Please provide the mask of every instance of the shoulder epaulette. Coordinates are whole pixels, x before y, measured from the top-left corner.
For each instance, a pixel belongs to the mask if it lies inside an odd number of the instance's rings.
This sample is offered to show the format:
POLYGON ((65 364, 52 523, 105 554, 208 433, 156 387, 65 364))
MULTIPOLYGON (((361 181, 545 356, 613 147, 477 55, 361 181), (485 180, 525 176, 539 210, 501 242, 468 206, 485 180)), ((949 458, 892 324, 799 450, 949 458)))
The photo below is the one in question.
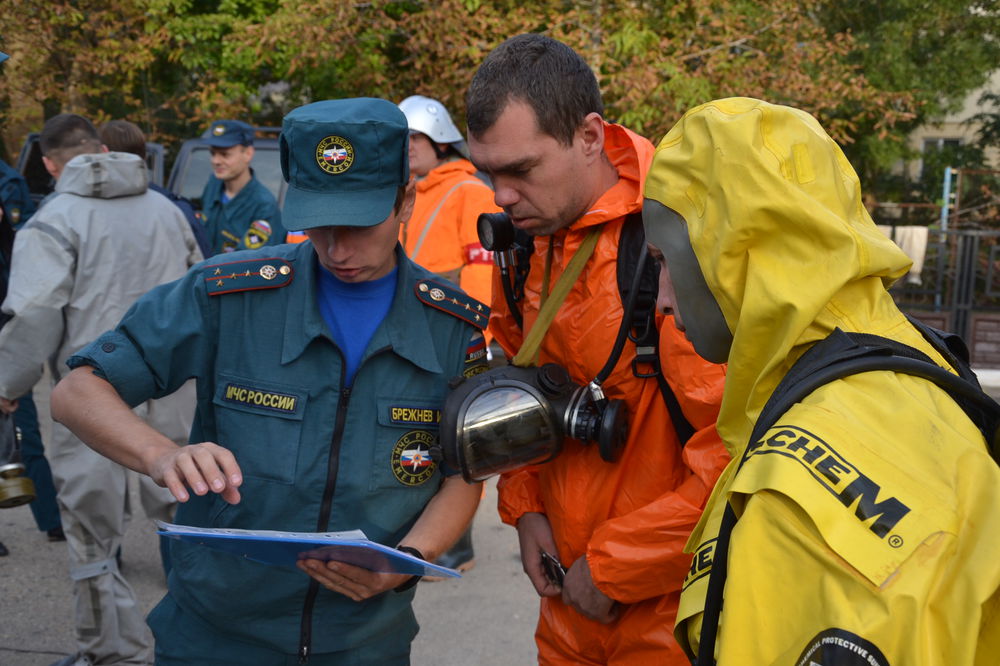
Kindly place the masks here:
POLYGON ((291 264, 284 259, 271 257, 204 266, 203 273, 208 295, 213 296, 244 291, 279 288, 290 284, 293 278, 293 270, 291 264))
POLYGON ((419 280, 415 286, 415 292, 419 300, 425 304, 457 317, 480 329, 485 329, 489 323, 490 308, 482 303, 474 299, 455 287, 445 283, 429 280, 419 280))

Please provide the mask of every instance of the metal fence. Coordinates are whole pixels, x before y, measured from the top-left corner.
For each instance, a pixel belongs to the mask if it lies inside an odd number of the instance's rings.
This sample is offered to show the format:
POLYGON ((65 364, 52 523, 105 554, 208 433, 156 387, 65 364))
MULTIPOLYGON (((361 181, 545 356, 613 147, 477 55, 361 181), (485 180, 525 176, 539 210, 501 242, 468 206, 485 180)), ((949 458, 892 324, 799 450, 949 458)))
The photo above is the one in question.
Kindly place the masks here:
POLYGON ((967 229, 943 231, 931 229, 928 234, 923 266, 918 278, 901 279, 890 291, 901 309, 935 326, 962 336, 970 346, 974 364, 983 367, 1000 367, 1000 230, 967 229))

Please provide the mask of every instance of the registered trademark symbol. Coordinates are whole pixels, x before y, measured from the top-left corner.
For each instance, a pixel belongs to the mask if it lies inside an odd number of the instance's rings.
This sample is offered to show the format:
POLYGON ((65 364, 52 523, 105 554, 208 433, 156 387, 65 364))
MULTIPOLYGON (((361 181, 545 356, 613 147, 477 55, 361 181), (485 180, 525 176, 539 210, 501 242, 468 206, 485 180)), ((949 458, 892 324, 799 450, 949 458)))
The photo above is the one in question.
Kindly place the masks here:
POLYGON ((903 544, 903 538, 897 535, 891 535, 888 539, 888 543, 891 547, 896 548, 900 548, 903 544))

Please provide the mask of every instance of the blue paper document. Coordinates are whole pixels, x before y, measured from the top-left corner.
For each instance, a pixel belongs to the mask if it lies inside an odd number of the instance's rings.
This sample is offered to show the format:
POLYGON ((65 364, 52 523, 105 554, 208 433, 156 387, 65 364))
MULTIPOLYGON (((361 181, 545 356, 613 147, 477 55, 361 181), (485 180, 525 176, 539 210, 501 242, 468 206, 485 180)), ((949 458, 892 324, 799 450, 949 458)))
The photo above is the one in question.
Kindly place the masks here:
POLYGON ((270 565, 294 567, 299 559, 314 559, 343 562, 377 572, 454 577, 462 577, 458 571, 431 563, 401 551, 369 540, 361 530, 344 532, 316 533, 199 528, 156 521, 160 535, 224 551, 243 558, 270 565))

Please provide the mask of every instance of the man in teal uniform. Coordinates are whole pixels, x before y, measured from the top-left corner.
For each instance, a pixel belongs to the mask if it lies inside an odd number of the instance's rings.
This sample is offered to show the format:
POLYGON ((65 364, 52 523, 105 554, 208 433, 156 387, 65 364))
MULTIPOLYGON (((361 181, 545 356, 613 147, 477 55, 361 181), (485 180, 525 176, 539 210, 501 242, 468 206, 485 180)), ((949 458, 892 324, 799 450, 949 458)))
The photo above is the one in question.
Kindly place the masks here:
POLYGON ((254 154, 253 140, 255 131, 249 124, 233 120, 222 120, 214 123, 203 135, 204 142, 210 146, 213 174, 205 186, 202 196, 202 210, 213 254, 245 249, 256 249, 264 246, 284 243, 286 234, 276 200, 269 190, 256 178, 250 165, 254 154))
MULTIPOLYGON (((169 488, 178 499, 177 523, 202 527, 325 532, 360 528, 370 539, 434 560, 462 534, 478 505, 480 484, 469 485, 428 458, 450 378, 486 369, 481 353, 488 309, 408 260, 397 243, 399 227, 411 211, 415 188, 408 184, 407 121, 398 107, 384 100, 350 99, 314 103, 292 111, 284 120, 281 148, 284 175, 289 184, 285 213, 291 230, 304 230, 312 242, 241 252, 197 265, 182 279, 149 292, 118 325, 68 361, 75 368, 52 392, 53 414, 93 448, 169 488), (197 378, 199 402, 190 445, 178 448, 136 420, 127 406, 171 392, 191 376, 197 378)), ((195 545, 174 541, 168 594, 150 615, 158 664, 285 664, 298 660, 316 664, 406 664, 417 627, 411 607, 415 577, 381 574, 338 562, 300 561, 299 570, 267 566, 195 545)))

